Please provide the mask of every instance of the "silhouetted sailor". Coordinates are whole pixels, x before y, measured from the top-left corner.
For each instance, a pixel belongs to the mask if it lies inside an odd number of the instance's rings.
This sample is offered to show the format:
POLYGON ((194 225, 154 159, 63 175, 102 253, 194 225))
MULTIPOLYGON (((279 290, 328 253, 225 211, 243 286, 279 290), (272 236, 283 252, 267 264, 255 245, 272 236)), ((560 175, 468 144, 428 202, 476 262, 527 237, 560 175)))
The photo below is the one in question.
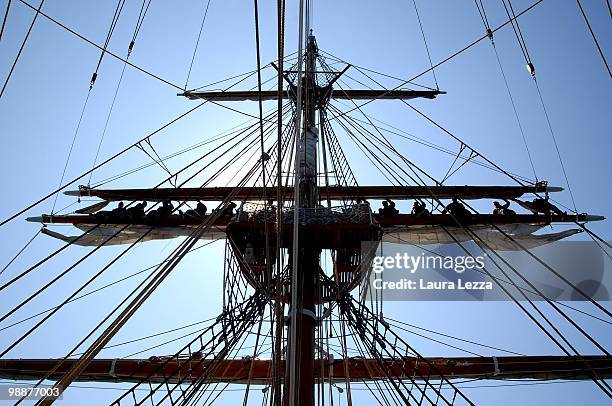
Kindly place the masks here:
POLYGON ((157 209, 152 211, 147 214, 147 218, 156 221, 166 219, 172 214, 173 209, 173 205, 169 200, 165 200, 157 209))
POLYGON ((136 219, 143 218, 145 215, 145 206, 146 208, 148 202, 144 201, 140 203, 138 203, 132 207, 126 209, 127 214, 133 218, 136 219))
POLYGON ((386 199, 386 200, 382 202, 383 207, 379 209, 379 214, 386 216, 392 216, 400 214, 399 213, 399 209, 398 211, 395 207, 395 203, 389 199, 386 199))
POLYGON ((543 214, 549 216, 553 213, 560 215, 567 214, 562 211, 556 206, 548 201, 548 199, 542 198, 537 198, 531 201, 521 201, 515 198, 514 201, 524 208, 530 211, 535 215, 539 214, 543 214))
POLYGON ((448 204, 442 212, 442 214, 448 213, 457 218, 464 217, 468 216, 470 213, 465 207, 463 204, 458 201, 456 197, 452 197, 452 202, 448 204))
POLYGON ((221 217, 228 219, 230 219, 232 218, 234 214, 234 210, 237 206, 236 203, 232 202, 230 202, 225 209, 224 208, 222 215, 221 213, 221 217))
POLYGON ((389 211, 390 215, 398 215, 400 210, 396 209, 395 201, 394 203, 392 200, 387 199, 389 203, 389 211))
POLYGON ((115 221, 125 219, 128 215, 128 209, 125 208, 123 202, 119 202, 117 208, 110 211, 98 211, 92 215, 98 220, 105 220, 103 221, 111 220, 115 221))
POLYGON ((117 208, 113 209, 111 212, 113 217, 118 218, 123 218, 127 216, 127 210, 124 206, 124 204, 121 200, 121 202, 119 202, 117 208))
POLYGON ((161 207, 157 210, 160 212, 160 217, 165 218, 169 217, 172 213, 174 208, 170 200, 164 200, 161 207))
POLYGON ((493 214, 498 215, 515 215, 516 213, 514 210, 510 209, 509 210, 510 202, 506 200, 504 205, 503 203, 503 205, 496 201, 494 203, 493 202, 494 206, 493 214))
POLYGON ((199 215, 203 216, 205 215, 207 211, 207 207, 201 202, 197 202, 199 203, 196 206, 196 210, 199 215))
POLYGON ((430 213, 428 209, 426 208, 426 204, 423 202, 415 201, 413 205, 412 212, 413 215, 420 216, 428 216, 430 213))
POLYGON ((207 207, 201 202, 198 202, 195 209, 191 209, 187 210, 184 214, 184 216, 191 218, 196 218, 200 219, 201 218, 205 215, 207 211, 207 207))
POLYGON ((388 212, 388 207, 389 205, 387 201, 386 200, 382 202, 382 207, 378 209, 378 213, 381 215, 386 215, 388 212))

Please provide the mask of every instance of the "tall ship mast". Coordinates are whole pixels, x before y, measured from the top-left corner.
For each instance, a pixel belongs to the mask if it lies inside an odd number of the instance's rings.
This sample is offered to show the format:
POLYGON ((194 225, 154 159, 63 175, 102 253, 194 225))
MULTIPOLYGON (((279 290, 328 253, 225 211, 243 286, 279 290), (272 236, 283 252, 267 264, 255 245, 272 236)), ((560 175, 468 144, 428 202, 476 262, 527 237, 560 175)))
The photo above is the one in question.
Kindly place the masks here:
MULTIPOLYGON (((434 405, 477 405, 460 383, 478 380, 592 381, 593 388, 611 397, 612 359, 606 349, 555 300, 547 297, 498 252, 525 252, 569 285, 605 323, 611 314, 605 307, 530 251, 586 231, 605 253, 610 245, 586 227, 587 223, 605 220, 603 216, 558 209, 549 196, 564 190, 541 180, 528 181, 507 172, 463 141, 444 179, 435 178, 397 149, 361 107, 377 100, 397 100, 409 106, 447 94, 438 88, 407 89, 403 85, 387 89, 374 79, 375 86, 345 88, 343 80, 354 69, 361 70, 320 50, 310 22, 312 2, 299 2, 299 43, 295 61, 284 56, 284 1, 278 1, 278 59, 265 67, 275 69, 276 88, 262 89, 258 6, 255 0, 257 51, 256 89, 240 88, 240 79, 222 90, 183 89, 178 95, 194 103, 222 105, 234 110, 234 102, 254 102, 260 107, 252 122, 218 138, 219 142, 176 172, 169 169, 148 136, 127 149, 141 150, 168 173, 168 177, 153 188, 108 188, 77 183, 91 172, 59 186, 58 190, 3 220, 0 226, 22 219, 44 225, 40 233, 62 242, 57 252, 78 247, 92 247, 76 265, 94 253, 116 245, 118 255, 41 318, 33 328, 0 348, 0 378, 47 389, 34 401, 42 406, 60 402, 56 396, 82 381, 120 384, 122 391, 110 404, 214 404, 218 396, 237 386, 245 404, 294 405, 335 404, 333 393, 342 394, 341 404, 362 404, 353 394, 362 384, 379 404, 434 405), (528 309, 529 296, 520 297, 485 269, 487 282, 505 292, 558 347, 564 355, 434 356, 422 354, 402 331, 403 322, 384 317, 381 294, 372 291, 373 265, 389 245, 426 248, 452 244, 470 257, 475 247, 487 252, 502 272, 513 271, 529 288, 598 349, 597 353, 583 353, 557 331, 554 322, 546 326, 533 315, 544 316, 536 306, 528 309), (140 357, 102 358, 99 352, 110 347, 124 326, 167 280, 189 253, 213 241, 224 241, 222 309, 198 331, 186 336, 173 353, 140 357), (12 358, 12 351, 66 304, 78 299, 88 285, 134 247, 156 240, 178 241, 174 249, 99 325, 64 358, 12 358), (340 129, 347 135, 389 182, 371 185, 360 184, 336 132, 340 129), (499 172, 513 182, 491 185, 454 185, 447 182, 451 175, 473 161, 499 172), (68 214, 53 212, 32 216, 32 210, 60 193, 73 198, 96 201, 68 214), (481 212, 479 202, 506 201, 491 213, 481 212), (573 228, 551 233, 536 233, 551 224, 568 225, 573 228), (394 205, 405 200, 415 204, 412 213, 400 213, 394 205), (55 231, 63 224, 81 231, 74 236, 55 231), (350 110, 340 110, 333 101, 349 102, 350 110), (276 109, 264 113, 263 104, 274 101, 276 109), (371 204, 381 201, 385 206, 377 211, 371 204), (350 113, 362 113, 361 119, 352 119, 350 113)), ((2 323, 73 269, 69 268, 1 315, 2 323)), ((0 281, 0 295, 48 260, 43 261, 0 281)), ((514 9, 502 26, 518 24, 514 9)), ((497 28, 487 25, 485 38, 492 40, 497 28)), ((33 399, 26 393, 12 400, 17 404, 33 399)))

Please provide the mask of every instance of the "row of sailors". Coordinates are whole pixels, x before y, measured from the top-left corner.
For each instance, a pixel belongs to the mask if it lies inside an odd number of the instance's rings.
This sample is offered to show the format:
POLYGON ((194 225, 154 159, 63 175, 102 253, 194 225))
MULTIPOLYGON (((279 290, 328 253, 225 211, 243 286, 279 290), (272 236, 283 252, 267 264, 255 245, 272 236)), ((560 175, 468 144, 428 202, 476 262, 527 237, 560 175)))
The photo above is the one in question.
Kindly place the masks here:
MULTIPOLYGON (((135 220, 140 220, 145 219, 155 221, 168 219, 172 215, 175 209, 171 201, 165 199, 159 207, 146 213, 144 212, 147 205, 146 201, 138 203, 131 207, 126 208, 123 202, 119 202, 117 208, 110 211, 102 211, 95 213, 96 218, 103 220, 124 220, 128 219, 135 220)), ((195 209, 189 209, 184 212, 180 210, 175 214, 182 218, 202 219, 207 214, 207 207, 202 202, 198 202, 195 209)), ((236 204, 231 201, 223 210, 220 216, 222 218, 230 219, 233 217, 236 204)))
MULTIPOLYGON (((517 199, 512 199, 522 207, 530 211, 535 215, 542 214, 549 216, 552 214, 562 215, 567 214, 544 198, 537 198, 531 201, 521 201, 517 199)), ((442 214, 449 214, 455 217, 465 217, 471 214, 469 210, 454 196, 451 202, 442 209, 442 214)), ((512 216, 517 215, 515 211, 509 208, 511 202, 506 199, 504 205, 496 201, 493 203, 494 207, 492 214, 506 216, 512 216)), ((388 199, 382 202, 383 207, 378 210, 379 215, 390 217, 398 215, 399 213, 394 202, 388 199)), ((432 213, 426 208, 426 203, 418 200, 414 202, 411 214, 418 216, 428 216, 432 213)), ((358 204, 361 202, 358 199, 358 204)))
MULTIPOLYGON (((118 207, 110 211, 101 211, 95 214, 98 219, 105 220, 146 219, 156 221, 167 219, 174 213, 174 207, 170 201, 166 200, 156 209, 145 214, 146 200, 126 209, 123 202, 119 202, 118 207)), ((566 214, 546 199, 542 198, 537 198, 531 201, 523 201, 512 199, 522 207, 530 211, 535 215, 542 214, 549 216, 553 214, 566 214)), ((445 206, 441 213, 447 213, 454 217, 463 218, 472 214, 455 196, 450 203, 445 206)), ((202 202, 198 202, 195 209, 190 209, 184 212, 179 210, 178 215, 182 218, 202 219, 208 209, 202 202)), ((399 211, 392 200, 386 199, 378 210, 379 216, 392 217, 399 215, 399 211)), ((506 199, 504 205, 497 201, 493 202, 494 208, 492 214, 504 216, 513 216, 517 213, 509 208, 510 202, 506 199)), ((411 214, 418 216, 427 216, 431 214, 424 202, 418 200, 414 202, 411 214)), ((230 202, 221 214, 220 218, 231 219, 234 215, 235 203, 230 202)), ((368 202, 357 198, 357 206, 369 206, 368 202)), ((275 209, 272 205, 268 210, 273 213, 275 209)))
MULTIPOLYGON (((558 207, 551 203, 545 198, 537 198, 531 201, 523 201, 516 199, 512 200, 522 207, 530 211, 535 215, 542 214, 548 216, 553 214, 562 215, 568 214, 561 211, 558 207)), ((455 217, 459 218, 469 216, 471 213, 463 204, 459 202, 457 198, 453 198, 451 203, 446 206, 442 212, 442 214, 448 213, 455 217)), ((510 209, 510 201, 506 200, 504 204, 496 201, 493 203, 494 207, 492 214, 503 216, 514 216, 517 214, 514 210, 510 209)), ((425 205, 423 202, 419 209, 423 209, 425 205)), ((415 213, 415 209, 413 209, 413 214, 419 214, 415 213)), ((415 201, 415 207, 418 205, 415 201)))

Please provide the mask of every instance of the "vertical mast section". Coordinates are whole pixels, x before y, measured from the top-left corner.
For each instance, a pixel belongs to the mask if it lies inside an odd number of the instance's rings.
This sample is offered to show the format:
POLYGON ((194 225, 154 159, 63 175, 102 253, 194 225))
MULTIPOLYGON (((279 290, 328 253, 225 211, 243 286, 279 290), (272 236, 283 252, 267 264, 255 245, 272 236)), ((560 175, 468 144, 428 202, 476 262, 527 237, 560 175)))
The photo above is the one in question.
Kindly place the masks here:
POLYGON ((291 274, 291 281, 289 317, 289 331, 287 345, 286 369, 284 385, 284 404, 293 406, 298 404, 298 377, 296 369, 299 364, 299 355, 297 351, 297 339, 298 333, 297 313, 299 300, 298 296, 299 254, 299 213, 300 201, 299 154, 301 121, 302 91, 302 70, 303 62, 302 58, 304 27, 304 0, 300 0, 299 7, 299 23, 297 71, 297 81, 295 125, 295 147, 294 172, 293 237, 292 251, 290 256, 291 274))
MULTIPOLYGON (((284 18, 285 12, 284 8, 285 0, 277 0, 278 12, 278 33, 278 72, 277 95, 278 99, 277 112, 278 116, 277 143, 277 189, 276 236, 276 270, 275 291, 280 295, 281 287, 281 280, 283 272, 283 255, 281 246, 282 230, 282 212, 283 208, 282 193, 282 163, 283 105, 283 76, 284 54, 284 18)), ((283 330, 283 307, 279 299, 274 304, 274 312, 275 324, 273 358, 274 358, 273 373, 273 392, 272 396, 275 406, 280 406, 282 401, 281 377, 280 372, 282 350, 283 330)))
POLYGON ((299 152, 301 207, 306 208, 315 208, 318 202, 317 183, 317 154, 318 132, 316 125, 316 65, 317 49, 315 37, 309 34, 307 45, 305 58, 306 62, 306 69, 302 80, 303 106, 303 112, 304 118, 301 136, 299 152))
POLYGON ((319 267, 320 250, 308 247, 308 240, 299 245, 300 217, 308 216, 310 211, 316 207, 318 202, 317 181, 317 152, 318 132, 316 126, 316 69, 317 47, 314 35, 308 35, 304 57, 305 69, 302 75, 302 57, 301 47, 303 35, 303 8, 300 8, 300 36, 296 104, 296 133, 295 166, 295 178, 293 244, 291 259, 292 266, 291 289, 291 304, 289 314, 290 331, 287 349, 287 368, 285 380, 285 403, 291 405, 314 405, 314 360, 315 354, 314 347, 316 318, 315 313, 315 280, 319 267))

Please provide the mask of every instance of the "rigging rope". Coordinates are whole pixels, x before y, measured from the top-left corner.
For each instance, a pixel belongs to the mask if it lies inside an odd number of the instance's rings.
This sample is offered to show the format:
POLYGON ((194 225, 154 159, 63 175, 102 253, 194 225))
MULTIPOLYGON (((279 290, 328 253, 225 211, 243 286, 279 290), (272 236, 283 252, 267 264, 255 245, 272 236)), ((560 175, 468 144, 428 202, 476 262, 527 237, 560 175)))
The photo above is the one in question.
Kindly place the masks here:
MULTIPOLYGON (((414 142, 455 157, 457 153, 439 145, 430 142, 425 139, 412 134, 378 119, 373 116, 368 114, 369 119, 386 126, 389 128, 379 127, 380 131, 381 130, 397 136, 414 142)), ((469 156, 461 155, 459 156, 464 162, 467 161, 499 173, 503 173, 504 172, 484 162, 474 159, 469 159, 469 156)), ((358 122, 362 124, 370 125, 368 121, 359 119, 349 114, 343 114, 344 112, 338 109, 337 112, 347 117, 351 120, 358 122)), ((522 180, 523 182, 534 183, 535 181, 518 174, 510 172, 515 177, 522 180)), ((345 107, 350 108, 347 104, 336 101, 337 103, 341 104, 345 107)))
POLYGON ((508 17, 511 22, 512 28, 524 58, 527 65, 528 70, 532 76, 535 76, 535 68, 530 57, 523 35, 515 15, 511 2, 511 0, 502 0, 502 3, 508 17), (507 6, 506 1, 509 2, 507 6))
MULTIPOLYGON (((518 306, 525 311, 528 316, 563 350, 569 355, 569 353, 564 348, 556 339, 553 335, 546 330, 527 310, 514 299, 513 299, 518 306)), ((549 302, 554 309, 562 315, 575 327, 592 342, 598 346, 602 351, 606 352, 606 351, 572 320, 563 312, 553 304, 549 302)), ((539 309, 532 304, 536 310, 548 323, 559 335, 574 351, 578 356, 579 354, 563 336, 559 332, 554 325, 551 324, 545 316, 541 313, 539 309)), ((598 379, 594 378, 594 382, 605 392, 609 394, 607 386, 604 381, 602 384, 598 379)), ((444 229, 455 242, 459 244, 465 252, 469 253, 464 246, 444 227, 444 229)), ((502 232, 505 236, 513 241, 517 244, 524 250, 526 249, 521 246, 510 236, 504 232, 494 225, 493 225, 497 230, 502 232)), ((507 289, 505 289, 494 277, 494 280, 512 299, 513 297, 507 289)), ((500 267, 494 262, 497 266, 504 274, 510 281, 512 281, 500 267)), ((590 299, 596 306, 605 311, 604 309, 591 299, 590 299)), ((465 226, 458 222, 459 225, 468 230, 470 228, 465 226)), ((517 287, 519 289, 520 293, 524 295, 527 300, 530 301, 521 290, 517 287)), ((558 274, 554 270, 550 269, 553 273, 558 274)), ((546 264, 543 264, 540 259, 539 262, 546 266, 546 264)), ((518 273, 517 271, 513 269, 514 273, 518 273)), ((489 272, 485 270, 488 275, 489 272)), ((479 237, 476 234, 475 237, 479 237)), ((386 165, 382 165, 383 167, 386 165)), ((549 269, 551 268, 547 266, 549 269)), ((537 257, 534 258, 538 259, 537 257)), ((433 197, 433 191, 432 194, 433 197)))
POLYGON ((413 0, 413 3, 416 15, 419 25, 423 40, 424 44, 427 54, 430 65, 430 68, 436 85, 436 89, 439 89, 439 87, 434 68, 430 52, 424 31, 423 27, 418 10, 416 2, 416 0, 413 0))
POLYGON ((201 24, 194 49, 187 75, 184 88, 185 92, 187 89, 188 83, 196 55, 200 40, 203 29, 207 16, 211 0, 208 0, 206 6, 201 24))
MULTIPOLYGON (((95 156, 92 167, 87 183, 88 187, 90 186, 91 180, 99 155, 103 141, 105 137, 110 120, 116 101, 118 93, 122 83, 127 65, 127 61, 130 57, 137 37, 149 7, 151 0, 143 0, 141 8, 134 31, 131 41, 128 47, 126 57, 122 69, 113 97, 105 122, 95 156), (144 7, 146 2, 146 8, 144 7)), ((107 44, 105 44, 105 48, 102 52, 101 59, 104 54, 107 44)))
MULTIPOLYGON (((94 72, 91 78, 88 92, 84 103, 81 112, 73 137, 59 183, 58 187, 61 187, 64 180, 65 176, 79 131, 84 115, 92 90, 97 78, 99 69, 117 24, 119 18, 122 12, 125 0, 119 0, 116 7, 106 39, 94 72)), ((59 194, 59 190, 55 195, 51 213, 53 216, 59 194)), ((118 86, 113 101, 114 103, 118 89, 118 86)), ((110 111, 107 120, 107 125, 110 117, 110 111)), ((97 159, 97 153, 96 155, 96 161, 97 159)))
POLYGON ((528 51, 526 43, 512 5, 511 0, 502 0, 502 3, 508 17, 512 23, 513 30, 518 43, 527 64, 527 68, 533 79, 545 117, 553 142, 568 189, 572 203, 574 207, 574 211, 577 212, 577 207, 564 163, 560 151, 547 109, 543 99, 542 95, 536 76, 535 68, 528 51), (506 1, 509 3, 506 5, 506 1))
POLYGON ((0 29, 0 43, 4 32, 5 27, 9 13, 12 0, 8 0, 7 3, 7 5, 1 28, 0 29))
MULTIPOLYGON (((532 253, 527 250, 523 247, 517 242, 509 235, 495 224, 490 224, 495 228, 503 234, 507 238, 515 242, 519 247, 525 251, 542 265, 552 272, 561 279, 573 289, 580 293, 584 297, 609 316, 611 314, 605 308, 600 305, 585 293, 579 288, 574 285, 548 265, 532 253)), ((382 167, 389 168, 387 164, 379 160, 382 167)), ((395 163, 396 166, 405 173, 395 162, 396 161, 390 159, 391 162, 395 163)), ((405 175, 409 176, 414 182, 416 180, 408 174, 405 175)), ((376 143, 373 143, 373 147, 374 146, 379 149, 376 143)), ((390 172, 394 178, 396 174, 390 172)), ((383 154, 388 157, 384 152, 383 154)), ((396 181, 401 184, 397 179, 396 181)), ((398 152, 394 151, 396 154, 398 152)), ((377 160, 379 158, 375 157, 377 160)), ((350 131, 347 132, 350 134, 350 131)), ((396 175, 400 176, 399 174, 396 175)))
POLYGON ((26 0, 18 0, 24 5, 32 10, 36 10, 39 14, 73 35, 95 47, 118 60, 126 63, 133 68, 159 81, 182 91, 182 87, 169 81, 164 79, 159 76, 148 71, 143 68, 136 65, 119 56, 108 49, 104 50, 103 46, 101 46, 62 23, 56 19, 43 12, 31 5, 26 0))
POLYGON ((545 117, 555 148, 560 164, 568 189, 572 202, 574 208, 574 212, 577 213, 578 211, 576 203, 574 196, 565 166, 557 141, 554 129, 553 129, 549 115, 538 83, 534 75, 534 81, 539 98, 545 117))
MULTIPOLYGON (((265 152, 264 139, 263 114, 261 66, 260 47, 258 1, 254 0, 254 15, 255 31, 256 53, 257 75, 258 103, 259 117, 261 160, 261 172, 264 207, 264 213, 268 213, 268 204, 266 174, 266 157, 270 156, 265 152)), ((269 221, 264 217, 265 258, 267 286, 268 292, 272 293, 272 273, 273 275, 272 258, 270 248, 269 221)), ((282 98, 279 98, 278 138, 281 138, 282 120, 282 98)), ((243 403, 246 406, 248 399, 249 387, 247 386, 244 398, 243 403)), ((259 339, 259 333, 258 333, 252 360, 255 358, 259 339)), ((248 386, 253 369, 253 360, 250 367, 248 386)), ((270 318, 273 319, 273 307, 270 305, 270 318)), ((279 153, 276 158, 279 162, 283 159, 279 153)), ((270 326, 270 334, 272 335, 274 330, 274 326, 270 326)), ((282 150, 282 145, 279 144, 277 152, 282 150)), ((280 255, 276 255, 277 261, 280 262, 280 255)), ((282 68, 282 62, 279 56, 279 63, 282 68)), ((261 322, 259 325, 259 332, 261 329, 261 322)))
MULTIPOLYGON (((183 118, 204 105, 212 100, 208 99, 199 104, 176 117, 131 145, 116 153, 90 170, 87 171, 76 177, 70 181, 62 185, 57 189, 51 192, 5 219, 0 223, 0 227, 13 220, 22 214, 50 198, 60 191, 64 188, 74 183, 88 175, 91 171, 99 168, 110 162, 135 147, 140 143, 150 138, 183 118)), ((225 88, 222 92, 226 92, 249 77, 247 76, 225 88)))
POLYGON ((92 75, 90 83, 90 90, 94 85, 98 76, 98 72, 107 49, 111 39, 124 6, 126 0, 118 0, 118 3, 116 7, 106 39, 97 64, 94 72, 92 75))
POLYGON ((33 236, 19 251, 0 271, 0 277, 4 273, 9 266, 17 259, 42 231, 42 228, 36 232, 33 236))
POLYGON ((526 137, 518 112, 510 87, 509 83, 504 70, 493 36, 493 32, 491 31, 486 13, 482 0, 475 0, 475 3, 485 26, 486 31, 489 36, 504 83, 512 106, 515 118, 517 122, 530 163, 536 183, 538 179, 533 159, 527 141, 526 137))
MULTIPOLYGON (((36 21, 39 15, 42 14, 41 9, 45 1, 46 0, 41 0, 41 1, 37 9, 31 6, 31 8, 36 11, 25 37, 14 60, 0 92, 0 97, 1 99, 10 79, 21 55, 24 48, 33 28, 36 21)), ((5 15, 3 22, 3 29, 8 14, 10 3, 9 1, 9 5, 7 5, 7 12, 5 15)))
MULTIPOLYGON (((429 90, 437 90, 434 88, 410 81, 406 82, 406 80, 402 78, 378 71, 361 66, 350 63, 336 56, 329 53, 324 50, 320 49, 319 51, 332 59, 340 63, 353 66, 359 70, 362 70, 402 82, 403 82, 402 86, 408 84, 429 90)), ((431 66, 427 71, 428 73, 431 69, 431 66)), ((350 77, 349 75, 345 74, 344 76, 350 77)), ((438 66, 437 64, 434 68, 438 66)))
MULTIPOLYGON (((74 348, 68 356, 73 353, 76 349, 77 348, 84 342, 104 323, 108 320, 113 313, 121 307, 123 303, 128 300, 131 295, 129 295, 117 308, 107 316, 105 320, 104 320, 86 337, 74 348)), ((243 180, 235 189, 236 190, 240 189, 250 178, 254 172, 254 171, 257 166, 258 165, 253 166, 253 167, 250 172, 246 174, 245 178, 243 180)), ((223 210, 219 210, 215 212, 216 214, 209 218, 207 222, 206 222, 201 225, 207 225, 206 229, 207 228, 209 223, 219 216, 222 211, 223 210)), ((212 179, 216 176, 222 171, 227 168, 227 164, 225 167, 220 169, 217 173, 218 174, 213 175, 213 178, 210 179, 212 179)), ((170 266, 175 267, 178 262, 176 261, 172 263, 174 264, 168 264, 168 266, 170 266)), ((198 231, 198 229, 196 229, 192 232, 195 233, 197 232, 200 233, 204 231, 198 231)), ((183 256, 190 252, 191 250, 190 248, 188 251, 182 254, 183 256)), ((230 195, 224 202, 228 201, 228 199, 232 199, 230 195)), ((54 368, 57 369, 61 363, 63 361, 60 361, 60 364, 59 364, 54 368)), ((38 325, 34 328, 38 327, 44 320, 37 324, 38 325)), ((167 268, 167 266, 165 264, 162 270, 167 268)), ((161 282, 160 280, 158 284, 157 282, 157 287, 161 282)), ((244 149, 243 153, 247 151, 249 149, 245 150, 244 149)), ((142 286, 146 280, 140 285, 142 286)), ((112 261, 114 262, 114 261, 119 258, 114 258, 116 259, 112 261)), ((144 292, 144 288, 141 292, 142 293, 144 292)), ((152 293, 152 291, 151 290, 148 294, 152 293)), ((239 142, 242 142, 243 138, 242 140, 239 140, 239 142)), ((186 240, 186 242, 184 243, 186 243, 190 240, 186 240)), ((206 185, 205 184, 201 186, 203 187, 206 185)), ((26 334, 29 334, 33 329, 32 330, 26 334)), ((113 236, 109 237, 111 238, 115 237, 113 236)), ((124 312, 121 314, 125 314, 125 310, 124 312)), ((124 321, 120 323, 124 323, 126 321, 124 321)), ((83 360, 83 357, 81 357, 81 360, 83 360)), ((165 276, 163 276, 162 281, 164 277, 165 279, 165 276)), ((186 183, 189 179, 185 181, 186 183)), ((112 263, 108 265, 109 267, 112 263)), ((146 286, 151 286, 150 284, 146 286)), ((106 331, 108 332, 109 330, 107 329, 106 331)), ((99 339, 100 339, 103 337, 101 336, 99 339)), ((199 159, 195 161, 197 162, 199 159)), ((177 208, 175 210, 179 208, 177 206, 177 208)), ((180 247, 176 249, 178 250, 180 247)), ((65 303, 62 304, 62 305, 63 306, 65 303)), ((45 318, 45 319, 46 320, 48 317, 45 318)), ((42 382, 42 380, 38 383, 42 382)), ((61 307, 60 305, 58 308, 61 307)), ((162 262, 163 263, 167 261, 162 262)), ((103 271, 102 269, 101 273, 103 271)), ((134 302, 135 301, 131 302, 134 303, 134 302)), ((142 238, 145 236, 141 237, 142 238)), ((77 367, 76 365, 75 368, 77 367)))
MULTIPOLYGON (((608 73, 608 76, 612 77, 612 74, 610 68, 603 52, 593 30, 583 8, 580 0, 577 1, 578 6, 587 26, 596 46, 599 53, 608 73)), ((610 4, 607 0, 607 6, 610 11, 610 4)), ((612 17, 612 11, 611 13, 611 19, 612 17)))
MULTIPOLYGON (((530 253, 534 258, 538 260, 541 264, 547 267, 547 269, 551 270, 556 275, 561 278, 564 279, 564 278, 546 264, 544 263, 532 254, 530 253)), ((594 304, 605 312, 609 315, 609 312, 608 312, 603 308, 586 295, 584 295, 587 299, 594 303, 594 304)), ((497 228, 494 224, 493 226, 501 232, 508 238, 514 241, 514 239, 498 227, 497 228)), ((565 282, 570 284, 571 287, 580 291, 578 288, 574 287, 575 286, 566 280, 565 281, 565 282)), ((384 165, 381 161, 382 167, 386 167, 385 163, 384 165)), ((524 251, 524 247, 520 246, 520 243, 519 245, 524 251)))
POLYGON ((494 51, 502 77, 504 81, 506 88, 512 107, 522 138, 528 157, 534 176, 536 183, 538 179, 533 159, 520 118, 518 112, 509 84, 509 83, 502 65, 500 57, 496 47, 492 41, 494 51))
POLYGON ((55 195, 51 211, 51 215, 53 215, 57 202, 58 197, 64 180, 67 169, 73 150, 79 131, 83 118, 91 93, 92 87, 90 86, 81 111, 77 125, 75 129, 71 144, 67 155, 65 163, 55 195))
MULTIPOLYGON (((122 282, 148 271, 157 267, 161 265, 164 261, 153 265, 131 274, 109 283, 100 287, 87 292, 74 298, 67 303, 70 303, 76 301, 108 288, 122 282)), ((44 314, 50 312, 60 305, 57 305, 32 315, 24 318, 5 326, 0 327, 0 332, 10 328, 44 314)), ((215 239, 204 244, 189 251, 189 253, 198 250, 207 246, 215 242, 219 241, 219 239, 215 239)))

